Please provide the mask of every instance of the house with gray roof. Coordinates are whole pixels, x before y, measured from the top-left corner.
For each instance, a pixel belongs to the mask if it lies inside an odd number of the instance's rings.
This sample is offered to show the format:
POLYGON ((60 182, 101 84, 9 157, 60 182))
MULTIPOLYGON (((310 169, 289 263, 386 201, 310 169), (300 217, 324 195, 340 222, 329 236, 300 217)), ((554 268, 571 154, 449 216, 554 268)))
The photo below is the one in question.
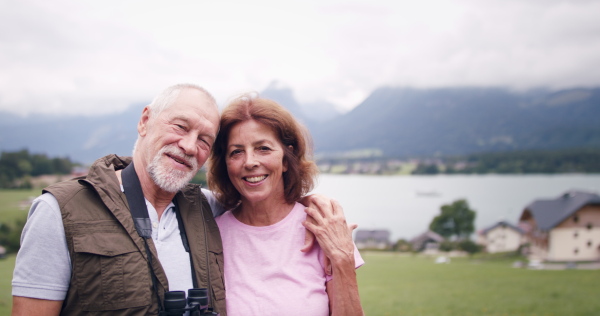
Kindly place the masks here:
POLYGON ((412 246, 412 249, 419 252, 423 251, 427 252, 428 251, 437 251, 439 247, 440 243, 442 243, 445 239, 444 237, 432 231, 429 230, 411 239, 409 242, 412 246))
POLYGON ((483 245, 488 253, 492 253, 516 251, 521 245, 523 238, 523 231, 518 227, 506 221, 500 221, 485 228, 478 232, 478 244, 483 245))
POLYGON ((545 199, 535 200, 524 208, 519 220, 519 226, 524 232, 525 241, 529 244, 529 256, 533 259, 552 261, 595 261, 600 260, 600 195, 594 193, 578 191, 569 191, 553 199, 545 199))
POLYGON ((389 230, 357 230, 355 234, 355 243, 358 249, 387 249, 391 246, 390 239, 390 234, 389 230))

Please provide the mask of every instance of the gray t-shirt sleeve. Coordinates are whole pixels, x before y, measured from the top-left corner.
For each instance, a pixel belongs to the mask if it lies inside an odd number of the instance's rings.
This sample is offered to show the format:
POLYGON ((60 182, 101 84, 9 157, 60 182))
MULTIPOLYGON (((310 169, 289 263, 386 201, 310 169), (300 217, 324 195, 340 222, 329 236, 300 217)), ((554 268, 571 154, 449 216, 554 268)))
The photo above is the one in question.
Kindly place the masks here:
POLYGON ((21 247, 17 255, 12 284, 12 295, 49 300, 64 300, 68 289, 71 272, 71 266, 61 214, 57 201, 51 194, 46 193, 34 200, 29 212, 27 221, 21 236, 21 247))
POLYGON ((214 195, 213 192, 207 189, 202 188, 201 190, 204 195, 205 195, 210 206, 214 217, 217 217, 221 215, 226 211, 223 207, 218 201, 214 195))

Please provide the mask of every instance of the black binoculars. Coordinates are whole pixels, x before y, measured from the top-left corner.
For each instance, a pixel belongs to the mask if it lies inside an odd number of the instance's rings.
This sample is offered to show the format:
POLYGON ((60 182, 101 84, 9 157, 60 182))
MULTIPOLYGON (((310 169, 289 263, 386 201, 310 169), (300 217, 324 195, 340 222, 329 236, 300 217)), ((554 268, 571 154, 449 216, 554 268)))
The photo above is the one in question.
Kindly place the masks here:
POLYGON ((208 290, 205 288, 199 288, 197 289, 189 289, 187 299, 184 291, 169 291, 165 293, 164 300, 164 310, 158 314, 162 316, 173 315, 182 315, 188 310, 190 316, 219 316, 219 314, 209 309, 209 301, 208 290))

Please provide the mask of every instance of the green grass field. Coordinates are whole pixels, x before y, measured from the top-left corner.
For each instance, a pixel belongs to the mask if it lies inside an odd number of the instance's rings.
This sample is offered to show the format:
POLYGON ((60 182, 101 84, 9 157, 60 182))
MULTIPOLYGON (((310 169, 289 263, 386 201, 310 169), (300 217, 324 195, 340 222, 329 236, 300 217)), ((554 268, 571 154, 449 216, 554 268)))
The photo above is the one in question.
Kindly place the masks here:
POLYGON ((388 253, 363 253, 366 264, 358 270, 359 285, 362 303, 367 315, 600 315, 600 302, 597 298, 600 281, 600 270, 564 270, 560 271, 517 269, 511 267, 511 261, 504 260, 486 261, 476 261, 466 258, 454 259, 448 264, 435 264, 434 259, 414 256, 388 253))
POLYGON ((15 262, 15 255, 10 255, 4 259, 0 259, 0 315, 10 315, 11 308, 12 304, 11 287, 12 276, 15 262))
MULTIPOLYGON (((358 270, 359 283, 361 298, 366 315, 539 315, 598 315, 600 311, 600 302, 597 298, 600 281, 600 270, 575 270, 553 271, 518 269, 511 268, 511 261, 475 262, 465 258, 452 260, 451 264, 435 264, 432 258, 417 257, 384 253, 364 253, 363 257, 367 263, 358 270)), ((11 302, 10 285, 14 263, 14 255, 0 261, 0 315, 9 315, 11 302)))
POLYGON ((33 190, 0 190, 0 222, 12 222, 18 219, 25 219, 29 209, 29 205, 24 201, 28 201, 30 198, 35 197, 41 194, 41 189, 35 189, 33 190))
MULTIPOLYGON (((522 315, 600 315, 600 300, 596 299, 600 283, 600 270, 570 270, 556 271, 517 269, 511 267, 512 261, 504 259, 487 260, 463 258, 455 259, 449 264, 435 264, 434 259, 410 255, 380 252, 366 252, 362 254, 366 264, 358 270, 359 285, 362 303, 367 315, 522 315)), ((40 190, 22 191, 0 190, 0 221, 13 220, 26 217, 27 211, 22 209, 18 202, 39 194, 40 190)), ((4 259, 0 259, 0 316, 10 314, 11 302, 11 282, 15 256, 11 255, 4 259)))
MULTIPOLYGON (((41 190, 36 189, 34 190, 0 190, 0 222, 9 223, 13 223, 17 220, 25 220, 30 206, 25 202, 30 200, 31 197, 35 197, 41 193, 41 190)), ((0 259, 0 315, 10 315, 11 305, 12 307, 11 285, 12 275, 14 267, 15 255, 13 254, 4 259, 0 259)))

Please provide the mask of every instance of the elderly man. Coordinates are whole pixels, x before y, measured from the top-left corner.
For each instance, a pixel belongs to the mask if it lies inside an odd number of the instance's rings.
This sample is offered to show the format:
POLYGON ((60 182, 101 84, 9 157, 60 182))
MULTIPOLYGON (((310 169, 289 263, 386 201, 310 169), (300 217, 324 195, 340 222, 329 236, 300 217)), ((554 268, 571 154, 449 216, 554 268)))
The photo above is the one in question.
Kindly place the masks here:
POLYGON ((34 201, 22 237, 22 246, 17 258, 13 281, 13 315, 104 314, 109 315, 139 315, 158 314, 162 308, 165 291, 207 287, 213 310, 225 316, 225 289, 223 284, 222 247, 218 229, 205 196, 196 185, 187 184, 207 159, 219 128, 219 112, 214 98, 202 88, 194 85, 176 85, 166 89, 143 111, 137 127, 139 135, 131 159, 110 155, 95 161, 87 176, 59 183, 46 188, 43 194, 34 201))

